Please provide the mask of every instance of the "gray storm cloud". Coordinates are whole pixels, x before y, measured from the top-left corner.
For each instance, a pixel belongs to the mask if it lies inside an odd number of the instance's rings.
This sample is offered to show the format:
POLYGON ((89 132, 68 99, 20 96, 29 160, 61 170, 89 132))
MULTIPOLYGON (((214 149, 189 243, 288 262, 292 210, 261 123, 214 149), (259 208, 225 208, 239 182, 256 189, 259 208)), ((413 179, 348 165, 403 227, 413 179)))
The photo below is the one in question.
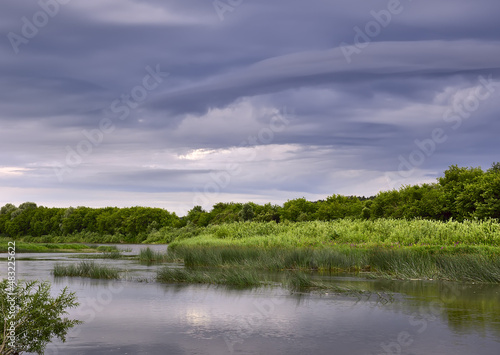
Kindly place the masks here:
POLYGON ((211 201, 249 200, 279 202, 296 197, 321 198, 336 193, 366 195, 401 184, 431 181, 451 164, 487 167, 496 158, 498 124, 500 25, 497 19, 500 3, 493 1, 374 1, 368 2, 328 1, 278 1, 226 2, 226 10, 216 9, 210 1, 55 0, 25 1, 5 0, 0 6, 0 161, 0 203, 32 201, 48 205, 151 205, 180 210, 179 206, 192 204, 195 195, 216 184, 218 191, 207 195, 211 201), (150 67, 168 73, 154 88, 143 81, 150 67), (281 129, 270 130, 277 117, 283 117, 281 129), (217 177, 230 176, 229 182, 217 185, 217 177), (238 174, 228 168, 227 163, 238 167, 238 174))

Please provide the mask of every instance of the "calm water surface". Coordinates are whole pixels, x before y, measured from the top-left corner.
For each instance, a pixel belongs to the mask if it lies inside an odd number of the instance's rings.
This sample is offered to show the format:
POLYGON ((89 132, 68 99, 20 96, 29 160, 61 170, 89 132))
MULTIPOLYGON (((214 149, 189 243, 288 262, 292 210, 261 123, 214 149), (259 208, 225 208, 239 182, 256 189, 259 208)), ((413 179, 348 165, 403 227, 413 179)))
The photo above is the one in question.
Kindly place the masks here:
MULTIPOLYGON (((54 294, 66 286, 78 295, 80 306, 70 311, 70 316, 86 322, 70 331, 66 343, 52 343, 48 348, 46 355, 57 354, 91 355, 98 354, 297 354, 425 354, 468 355, 475 354, 500 355, 500 286, 434 282, 373 281, 350 277, 321 276, 336 284, 372 291, 372 295, 354 296, 329 294, 295 293, 279 288, 262 288, 250 290, 238 290, 200 285, 166 285, 143 281, 154 279, 157 266, 142 265, 131 260, 99 260, 124 270, 124 280, 112 281, 77 278, 54 278, 51 273, 54 263, 78 263, 81 259, 72 259, 70 254, 17 254, 17 278, 52 281, 54 294)), ((145 246, 130 246, 132 255, 145 246)), ((1 269, 0 276, 5 277, 6 267, 1 269)), ((164 251, 166 246, 152 246, 164 251)))

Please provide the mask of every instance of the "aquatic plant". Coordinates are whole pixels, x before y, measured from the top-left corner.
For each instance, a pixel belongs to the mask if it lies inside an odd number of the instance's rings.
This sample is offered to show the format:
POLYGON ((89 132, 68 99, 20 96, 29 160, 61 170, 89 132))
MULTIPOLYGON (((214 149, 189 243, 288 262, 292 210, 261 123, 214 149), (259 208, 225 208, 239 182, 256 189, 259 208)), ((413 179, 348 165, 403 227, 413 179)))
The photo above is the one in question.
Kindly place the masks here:
POLYGON ((77 264, 63 265, 59 263, 55 263, 52 274, 56 277, 61 277, 65 276, 76 277, 85 277, 97 279, 115 279, 119 278, 119 271, 106 265, 98 264, 92 261, 82 261, 77 264))
POLYGON ((169 252, 168 257, 172 260, 183 260, 186 268, 214 267, 271 270, 277 271, 286 270, 321 270, 337 272, 371 273, 372 276, 378 276, 405 279, 439 279, 481 282, 500 282, 500 260, 497 256, 500 248, 484 247, 473 247, 441 248, 437 246, 418 246, 399 248, 392 248, 384 246, 358 248, 342 245, 335 248, 266 248, 250 246, 216 246, 212 247, 186 246, 179 246, 173 251, 169 252))
POLYGON ((161 252, 152 250, 151 248, 147 247, 148 248, 141 249, 139 253, 139 259, 141 262, 152 263, 159 263, 164 262, 168 260, 168 258, 165 252, 161 252))
POLYGON ((241 288, 257 286, 261 285, 261 280, 255 271, 239 269, 237 270, 214 270, 210 271, 204 270, 196 270, 180 268, 174 268, 164 267, 157 272, 157 281, 167 283, 201 283, 226 285, 241 288))

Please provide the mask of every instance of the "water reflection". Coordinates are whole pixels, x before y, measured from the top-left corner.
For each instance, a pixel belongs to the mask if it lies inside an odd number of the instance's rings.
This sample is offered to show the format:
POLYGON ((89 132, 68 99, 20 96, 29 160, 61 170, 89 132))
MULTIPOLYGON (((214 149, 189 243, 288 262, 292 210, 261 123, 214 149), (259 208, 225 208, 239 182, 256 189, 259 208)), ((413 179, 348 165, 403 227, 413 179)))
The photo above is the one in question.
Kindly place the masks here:
MULTIPOLYGON (((368 281, 339 281, 344 285, 361 287, 366 290, 377 292, 394 292, 412 297, 404 303, 414 303, 419 309, 419 313, 431 313, 442 318, 452 330, 459 334, 471 332, 478 332, 484 335, 491 331, 500 337, 500 286, 493 284, 469 284, 453 282, 431 281, 403 281, 372 280, 368 281)), ((397 303, 391 306, 395 310, 399 307, 404 311, 404 305, 397 303)))
MULTIPOLYGON (((152 282, 136 282, 139 277, 153 278, 157 267, 141 265, 131 260, 105 260, 117 267, 129 270, 130 279, 116 281, 75 278, 55 278, 50 274, 55 260, 20 260, 18 264, 19 278, 49 280, 54 284, 54 293, 67 286, 78 294, 80 307, 70 311, 70 316, 84 320, 85 324, 73 329, 65 344, 53 343, 46 354, 170 354, 301 354, 385 354, 389 353, 414 354, 497 354, 500 343, 500 287, 496 285, 476 285, 445 282, 368 280, 353 277, 317 276, 340 286, 366 290, 373 293, 355 296, 320 293, 293 293, 277 287, 242 290, 232 290, 222 287, 199 285, 165 285, 152 282)), ((57 255, 66 262, 76 262, 66 256, 57 255)), ((0 275, 4 277, 6 271, 2 269, 0 275)))

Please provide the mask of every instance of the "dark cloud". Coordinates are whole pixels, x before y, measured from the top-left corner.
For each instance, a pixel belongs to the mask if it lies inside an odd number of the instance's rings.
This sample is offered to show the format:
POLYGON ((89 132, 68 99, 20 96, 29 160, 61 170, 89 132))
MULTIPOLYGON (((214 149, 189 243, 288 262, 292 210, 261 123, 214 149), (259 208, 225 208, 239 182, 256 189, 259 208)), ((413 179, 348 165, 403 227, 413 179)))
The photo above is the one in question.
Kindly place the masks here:
POLYGON ((201 199, 212 202, 251 199, 276 202, 296 197, 320 198, 335 193, 368 195, 398 184, 431 181, 451 164, 488 167, 496 159, 500 84, 484 89, 484 78, 500 82, 500 24, 497 20, 500 4, 493 0, 402 1, 388 18, 389 1, 354 2, 350 1, 246 1, 219 17, 211 1, 136 0, 74 0, 54 8, 55 0, 26 1, 4 0, 0 6, 0 134, 0 203, 31 201, 61 205, 91 204, 88 195, 104 204, 150 204, 175 209, 201 199), (402 162, 423 155, 411 175, 398 172, 402 162), (434 130, 442 130, 444 141, 429 143, 434 130), (169 75, 148 79, 153 67, 169 75), (25 23, 48 22, 30 29, 25 23), (43 7, 55 13, 44 18, 43 7), (374 17, 388 22, 377 27, 374 17), (361 45, 346 48, 361 39, 361 45), (155 194, 170 202, 159 202, 155 194), (111 197, 99 198, 108 190, 111 197))

